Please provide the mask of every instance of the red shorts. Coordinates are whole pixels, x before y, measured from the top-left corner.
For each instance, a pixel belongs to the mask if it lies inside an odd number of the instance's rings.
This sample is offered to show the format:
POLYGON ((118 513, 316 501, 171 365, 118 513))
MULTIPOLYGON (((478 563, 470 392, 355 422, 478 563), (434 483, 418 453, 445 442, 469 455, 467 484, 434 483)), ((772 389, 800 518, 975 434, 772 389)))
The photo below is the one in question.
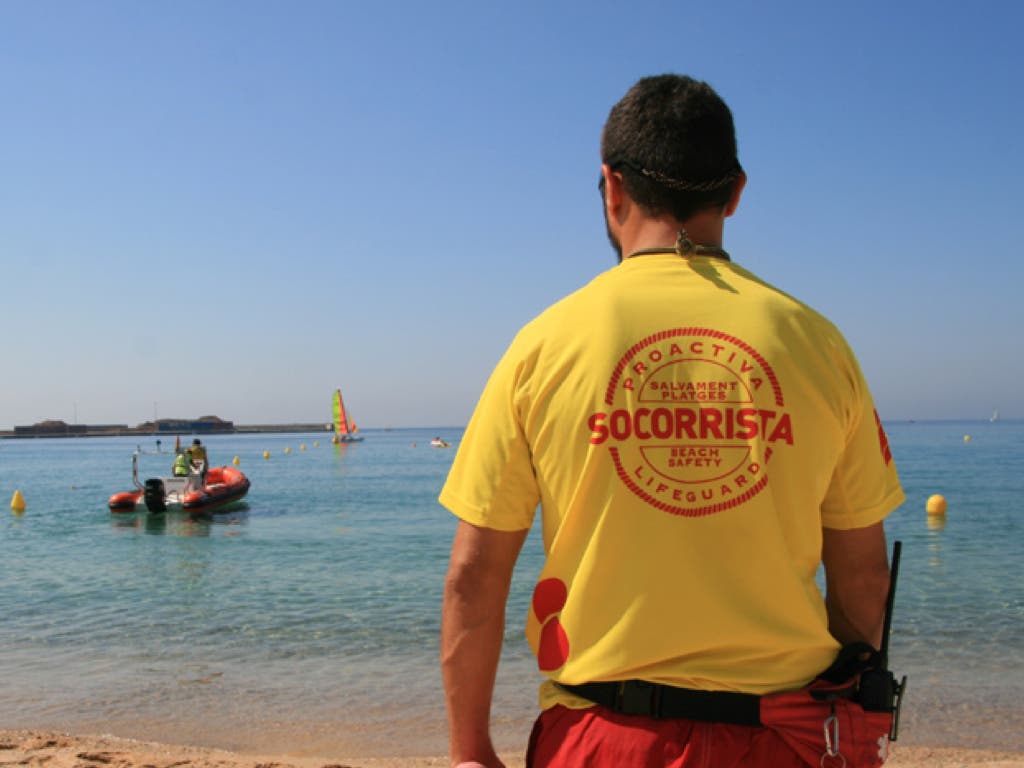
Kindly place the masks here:
POLYGON ((685 719, 657 719, 644 716, 619 714, 600 706, 579 710, 556 706, 543 712, 533 726, 525 768, 817 768, 822 767, 879 768, 887 757, 890 714, 865 712, 859 705, 845 698, 826 703, 811 696, 811 689, 832 688, 818 681, 806 689, 762 697, 760 710, 762 726, 704 722, 685 719), (825 736, 826 720, 830 722, 829 744, 825 736), (839 754, 828 756, 829 748, 839 754))
POLYGON ((684 719, 657 719, 643 716, 618 714, 600 706, 575 711, 560 705, 544 711, 536 721, 530 738, 526 768, 677 768, 806 768, 807 762, 772 730, 754 726, 701 722, 684 719))

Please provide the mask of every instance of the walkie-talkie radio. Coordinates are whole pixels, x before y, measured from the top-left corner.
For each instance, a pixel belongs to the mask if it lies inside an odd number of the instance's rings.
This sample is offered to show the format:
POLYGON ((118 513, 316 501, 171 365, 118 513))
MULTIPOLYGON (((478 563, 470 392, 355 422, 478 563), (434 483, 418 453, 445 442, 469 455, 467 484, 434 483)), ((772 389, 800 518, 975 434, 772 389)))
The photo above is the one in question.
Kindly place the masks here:
POLYGON ((901 549, 901 542, 895 540, 890 569, 890 581, 885 610, 882 640, 877 659, 877 664, 861 673, 856 701, 867 711, 878 712, 892 712, 893 718, 889 736, 889 741, 897 741, 899 722, 902 700, 906 689, 907 679, 905 675, 898 681, 889 668, 888 649, 901 549))

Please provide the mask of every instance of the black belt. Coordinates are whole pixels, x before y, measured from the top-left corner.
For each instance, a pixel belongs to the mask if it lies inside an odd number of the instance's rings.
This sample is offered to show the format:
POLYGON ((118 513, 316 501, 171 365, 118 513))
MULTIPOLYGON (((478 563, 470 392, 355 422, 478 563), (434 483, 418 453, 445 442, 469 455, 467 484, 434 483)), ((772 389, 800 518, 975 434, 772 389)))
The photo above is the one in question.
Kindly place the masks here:
POLYGON ((622 681, 588 683, 577 685, 558 684, 562 689, 621 714, 646 716, 658 719, 684 718, 692 720, 755 726, 761 725, 760 714, 760 695, 722 691, 709 691, 678 688, 640 680, 622 681))

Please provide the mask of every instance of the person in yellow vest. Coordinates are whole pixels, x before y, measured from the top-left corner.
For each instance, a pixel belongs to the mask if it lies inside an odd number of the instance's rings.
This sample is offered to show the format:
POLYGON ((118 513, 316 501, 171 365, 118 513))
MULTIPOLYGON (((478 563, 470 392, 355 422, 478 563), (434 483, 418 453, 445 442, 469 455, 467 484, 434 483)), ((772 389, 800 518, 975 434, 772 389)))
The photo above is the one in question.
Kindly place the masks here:
POLYGON ((201 478, 204 486, 208 467, 208 459, 206 451, 200 440, 195 438, 190 449, 190 460, 192 465, 200 470, 201 478))
MULTIPOLYGON (((881 645, 889 571, 883 521, 904 499, 886 437, 861 370, 842 334, 825 317, 736 264, 722 247, 725 222, 736 210, 747 178, 738 160, 732 112, 708 84, 672 74, 640 79, 612 109, 602 135, 599 192, 617 264, 546 310, 520 330, 489 377, 438 500, 458 518, 444 591, 441 633, 441 668, 447 703, 451 765, 463 768, 500 768, 491 738, 489 717, 513 569, 539 508, 545 558, 526 617, 526 634, 543 680, 526 762, 529 768, 686 768, 711 765, 780 768, 839 763, 873 768, 883 761, 893 713, 871 709, 854 695, 856 678, 845 674, 835 695, 815 696, 849 648, 866 657, 881 645), (816 573, 823 562, 827 595, 817 588, 816 573)), ((785 253, 785 242, 774 242, 769 252, 785 253)))
POLYGON ((188 475, 189 467, 191 460, 190 451, 187 449, 183 451, 179 450, 174 461, 172 472, 175 477, 184 477, 188 475))

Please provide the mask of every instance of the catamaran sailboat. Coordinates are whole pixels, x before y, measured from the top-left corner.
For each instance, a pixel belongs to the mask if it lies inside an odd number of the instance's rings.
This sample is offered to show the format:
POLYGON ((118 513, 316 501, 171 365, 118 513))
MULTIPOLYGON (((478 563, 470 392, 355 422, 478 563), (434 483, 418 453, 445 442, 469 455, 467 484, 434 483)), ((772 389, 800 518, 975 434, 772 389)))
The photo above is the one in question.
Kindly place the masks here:
POLYGON ((334 394, 332 405, 333 414, 334 434, 332 441, 334 444, 363 441, 363 437, 358 435, 358 429, 350 413, 346 411, 340 390, 339 388, 334 394))

